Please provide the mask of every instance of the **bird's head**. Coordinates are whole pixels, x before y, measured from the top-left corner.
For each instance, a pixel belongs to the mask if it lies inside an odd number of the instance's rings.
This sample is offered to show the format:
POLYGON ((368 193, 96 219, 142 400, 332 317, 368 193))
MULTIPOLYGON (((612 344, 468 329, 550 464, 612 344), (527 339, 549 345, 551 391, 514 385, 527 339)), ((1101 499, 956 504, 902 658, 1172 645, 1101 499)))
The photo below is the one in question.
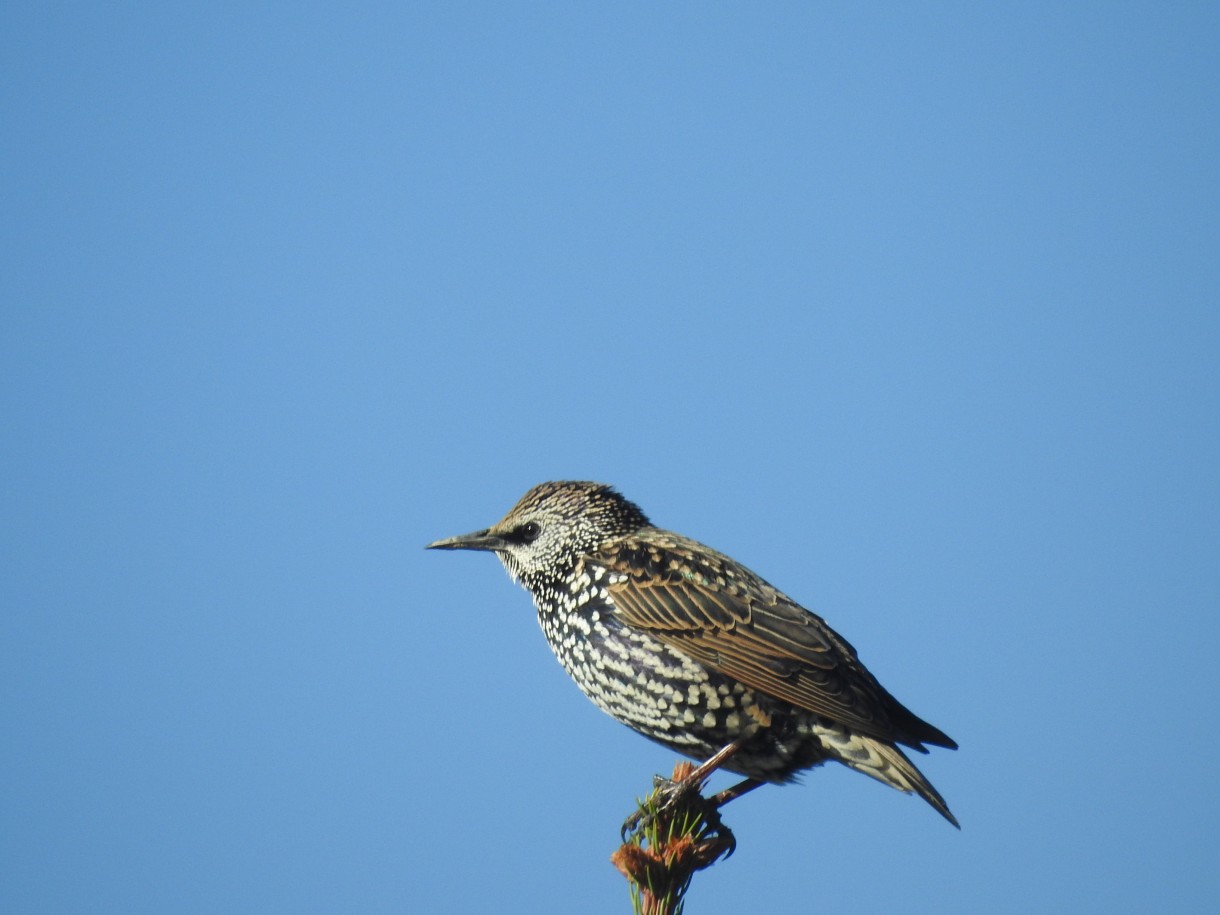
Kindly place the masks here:
POLYGON ((591 482, 560 481, 543 483, 529 490, 504 518, 489 528, 433 542, 427 548, 495 551, 511 576, 529 587, 569 575, 579 557, 596 549, 605 542, 649 526, 649 521, 640 509, 608 485, 591 482))

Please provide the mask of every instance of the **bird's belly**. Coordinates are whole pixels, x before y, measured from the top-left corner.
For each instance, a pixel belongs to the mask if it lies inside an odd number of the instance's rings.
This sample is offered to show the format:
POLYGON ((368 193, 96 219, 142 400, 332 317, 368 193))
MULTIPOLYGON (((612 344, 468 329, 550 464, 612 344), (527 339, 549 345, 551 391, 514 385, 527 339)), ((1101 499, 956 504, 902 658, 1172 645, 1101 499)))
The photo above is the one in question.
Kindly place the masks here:
POLYGON ((565 669, 583 691, 601 709, 633 729, 678 750, 698 756, 708 755, 736 738, 758 731, 766 717, 758 708, 753 692, 742 684, 705 667, 691 657, 640 630, 625 627, 604 608, 583 608, 559 620, 541 620, 549 644, 565 669))

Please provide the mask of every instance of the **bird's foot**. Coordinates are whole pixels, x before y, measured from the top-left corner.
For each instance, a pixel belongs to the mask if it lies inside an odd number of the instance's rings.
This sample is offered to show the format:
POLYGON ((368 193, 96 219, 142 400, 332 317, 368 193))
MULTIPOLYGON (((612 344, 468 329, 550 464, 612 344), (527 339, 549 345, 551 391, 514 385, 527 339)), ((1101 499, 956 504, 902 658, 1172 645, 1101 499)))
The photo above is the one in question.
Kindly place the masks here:
POLYGON ((684 838, 689 842, 697 867, 706 867, 722 856, 729 857, 737 846, 733 833, 722 823, 716 798, 704 798, 701 793, 705 779, 689 763, 681 762, 675 767, 673 779, 654 775, 654 790, 623 823, 621 837, 624 843, 657 848, 684 838))
POLYGON ((692 794, 704 802, 698 791, 702 784, 692 782, 689 778, 670 778, 657 774, 653 778, 653 792, 638 805, 637 810, 627 817, 622 826, 621 835, 624 842, 628 841, 628 836, 641 830, 660 817, 671 813, 684 801, 688 800, 692 794))

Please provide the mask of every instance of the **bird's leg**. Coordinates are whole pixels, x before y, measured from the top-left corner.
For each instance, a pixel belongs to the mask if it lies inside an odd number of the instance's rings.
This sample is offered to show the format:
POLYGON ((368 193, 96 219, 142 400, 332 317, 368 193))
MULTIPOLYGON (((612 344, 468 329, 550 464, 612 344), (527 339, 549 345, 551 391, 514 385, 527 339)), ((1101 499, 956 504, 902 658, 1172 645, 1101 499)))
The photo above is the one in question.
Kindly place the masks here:
POLYGON ((754 789, 767 783, 755 778, 748 778, 722 791, 710 798, 710 803, 717 809, 754 789))
POLYGON ((679 781, 673 781, 660 776, 655 777, 654 782, 656 787, 663 790, 665 797, 664 804, 669 805, 690 791, 698 792, 707 778, 740 751, 745 742, 745 738, 739 738, 726 745, 693 770, 689 775, 679 781))
POLYGON ((745 741, 743 737, 729 743, 710 757, 680 782, 672 783, 667 790, 674 798, 692 789, 697 791, 708 777, 736 754, 741 749, 745 741))

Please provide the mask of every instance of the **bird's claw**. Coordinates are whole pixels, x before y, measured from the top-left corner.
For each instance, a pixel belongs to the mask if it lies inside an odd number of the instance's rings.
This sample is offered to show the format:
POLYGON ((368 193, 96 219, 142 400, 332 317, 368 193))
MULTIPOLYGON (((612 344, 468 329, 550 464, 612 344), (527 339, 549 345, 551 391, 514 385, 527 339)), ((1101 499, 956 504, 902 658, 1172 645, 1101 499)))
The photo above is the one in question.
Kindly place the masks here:
MULTIPOLYGON (((685 807, 685 814, 678 819, 686 820, 693 813, 703 825, 697 830, 699 838, 696 847, 696 858, 699 867, 706 867, 721 857, 729 858, 736 850, 736 840, 731 830, 722 823, 718 804, 714 798, 706 798, 701 795, 702 780, 686 778, 672 778, 656 775, 653 780, 654 790, 623 823, 620 836, 624 843, 639 841, 642 833, 659 820, 664 827, 664 821, 675 816, 676 808, 685 807)), ((663 828, 658 828, 657 832, 668 832, 663 828)))
POLYGON ((658 774, 653 776, 654 792, 622 823, 621 836, 623 842, 627 842, 630 835, 646 827, 653 821, 672 810, 680 801, 684 800, 693 792, 697 793, 697 786, 686 780, 675 780, 658 774))

